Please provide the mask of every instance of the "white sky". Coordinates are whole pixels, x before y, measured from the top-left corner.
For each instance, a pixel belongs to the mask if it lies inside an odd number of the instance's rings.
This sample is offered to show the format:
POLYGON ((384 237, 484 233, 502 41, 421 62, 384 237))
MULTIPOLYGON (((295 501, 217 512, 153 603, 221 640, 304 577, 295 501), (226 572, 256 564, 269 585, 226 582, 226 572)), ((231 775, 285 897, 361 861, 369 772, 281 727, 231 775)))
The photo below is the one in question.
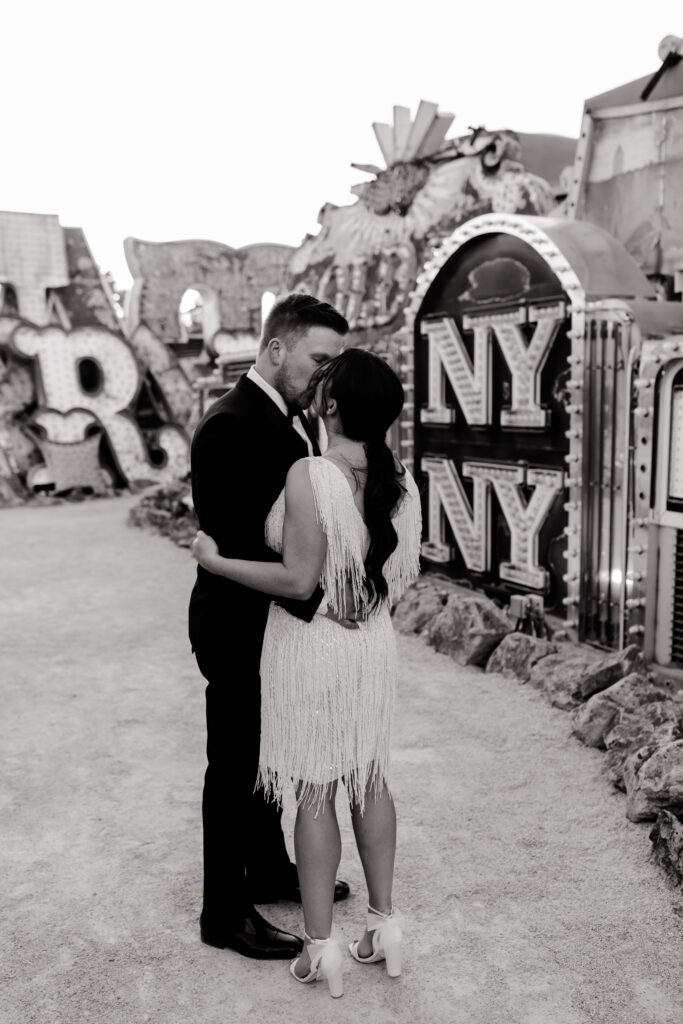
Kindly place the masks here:
POLYGON ((659 41, 667 34, 683 35, 683 4, 678 0, 572 0, 568 4, 541 0, 421 0, 407 5, 396 0, 345 0, 333 6, 321 0, 108 0, 21 0, 4 6, 1 20, 2 168, 0 172, 0 209, 59 214, 61 224, 83 227, 97 261, 125 288, 130 282, 121 244, 127 234, 154 241, 208 237, 236 247, 257 242, 299 244, 305 232, 317 232, 316 214, 325 201, 349 204, 351 185, 366 178, 349 163, 383 163, 370 124, 391 119, 394 103, 415 109, 423 97, 456 116, 450 135, 464 135, 470 125, 577 136, 584 99, 657 70, 659 41))

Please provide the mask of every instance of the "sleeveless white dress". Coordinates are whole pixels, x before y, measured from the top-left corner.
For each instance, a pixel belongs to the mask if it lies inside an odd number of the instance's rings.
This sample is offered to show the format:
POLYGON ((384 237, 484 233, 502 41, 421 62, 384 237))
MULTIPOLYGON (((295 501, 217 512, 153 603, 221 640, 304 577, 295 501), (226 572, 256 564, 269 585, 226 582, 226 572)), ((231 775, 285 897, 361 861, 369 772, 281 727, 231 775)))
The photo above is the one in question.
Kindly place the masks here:
MULTIPOLYGON (((352 800, 363 808, 367 786, 378 792, 388 783, 390 733, 397 673, 395 638, 389 609, 419 572, 421 521, 419 493, 412 477, 407 471, 402 481, 407 490, 393 519, 399 543, 383 567, 390 595, 354 630, 348 630, 324 615, 328 606, 343 616, 346 580, 350 581, 358 607, 366 598, 363 566, 369 543, 369 532, 354 501, 350 485, 341 470, 324 456, 307 458, 318 520, 327 538, 327 550, 320 582, 326 598, 310 624, 298 619, 274 602, 270 606, 261 661, 261 745, 257 785, 279 802, 292 783, 304 782, 297 800, 307 806, 318 804, 329 782, 342 778, 352 800)), ((265 525, 265 540, 272 549, 281 553, 285 506, 283 490, 272 509, 265 525)))

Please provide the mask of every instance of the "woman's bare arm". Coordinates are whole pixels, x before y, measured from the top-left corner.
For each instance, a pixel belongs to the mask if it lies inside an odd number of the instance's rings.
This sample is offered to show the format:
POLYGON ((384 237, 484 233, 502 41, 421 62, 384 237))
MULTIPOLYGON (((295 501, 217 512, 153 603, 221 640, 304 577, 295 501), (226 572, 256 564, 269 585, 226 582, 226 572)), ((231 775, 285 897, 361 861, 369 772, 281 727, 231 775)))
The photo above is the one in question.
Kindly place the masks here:
POLYGON ((317 518, 307 462, 302 459, 290 468, 285 485, 285 514, 282 562, 259 562, 221 557, 213 540, 200 531, 191 546, 192 554, 206 570, 248 587, 275 596, 304 600, 310 597, 319 581, 326 553, 327 541, 317 518))

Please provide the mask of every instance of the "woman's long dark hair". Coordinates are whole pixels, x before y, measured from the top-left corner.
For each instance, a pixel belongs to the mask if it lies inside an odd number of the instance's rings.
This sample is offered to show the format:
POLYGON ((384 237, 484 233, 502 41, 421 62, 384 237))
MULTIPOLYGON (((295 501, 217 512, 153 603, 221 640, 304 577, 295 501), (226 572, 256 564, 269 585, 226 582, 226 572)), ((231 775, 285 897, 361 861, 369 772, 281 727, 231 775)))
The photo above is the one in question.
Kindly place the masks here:
POLYGON ((382 567, 399 542, 391 517, 406 490, 400 479, 406 472, 397 466, 395 458, 385 441, 386 432, 400 414, 404 400, 403 388, 397 374, 378 356, 359 348, 349 348, 322 366, 314 375, 312 383, 323 385, 320 413, 324 413, 327 401, 332 398, 336 400, 344 434, 350 440, 363 442, 367 458, 367 475, 364 492, 364 517, 370 536, 370 543, 365 562, 365 583, 371 607, 387 596, 388 588, 382 567))

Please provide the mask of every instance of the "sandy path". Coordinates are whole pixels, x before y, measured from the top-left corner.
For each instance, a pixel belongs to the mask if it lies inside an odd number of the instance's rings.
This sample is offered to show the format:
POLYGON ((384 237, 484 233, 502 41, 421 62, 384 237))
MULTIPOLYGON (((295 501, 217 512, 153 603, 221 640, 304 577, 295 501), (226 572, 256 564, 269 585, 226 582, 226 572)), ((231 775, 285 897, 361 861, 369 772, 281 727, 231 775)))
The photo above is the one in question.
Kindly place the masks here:
MULTIPOLYGON (((349 963, 344 999, 331 1001, 322 985, 302 989, 287 977, 284 965, 255 962, 199 943, 197 921, 200 886, 200 792, 203 768, 203 688, 185 640, 186 603, 194 571, 188 555, 167 541, 124 525, 131 498, 0 512, 2 678, 2 927, 0 1020, 9 1024, 199 1024, 353 1022, 424 1024, 679 1024, 683 1018, 683 901, 649 859, 648 827, 626 822, 623 798, 601 778, 601 755, 569 738, 569 719, 525 686, 474 670, 463 671, 416 639, 400 638, 402 672, 395 740, 394 789, 401 820, 395 901, 406 912, 407 950, 403 978, 390 982, 382 970, 349 963)), ((350 838, 348 812, 339 802, 345 842, 341 873, 352 884, 353 897, 337 909, 337 927, 347 941, 357 934, 364 906, 360 869, 350 838)), ((273 920, 298 931, 301 911, 283 903, 267 911, 273 920)))

